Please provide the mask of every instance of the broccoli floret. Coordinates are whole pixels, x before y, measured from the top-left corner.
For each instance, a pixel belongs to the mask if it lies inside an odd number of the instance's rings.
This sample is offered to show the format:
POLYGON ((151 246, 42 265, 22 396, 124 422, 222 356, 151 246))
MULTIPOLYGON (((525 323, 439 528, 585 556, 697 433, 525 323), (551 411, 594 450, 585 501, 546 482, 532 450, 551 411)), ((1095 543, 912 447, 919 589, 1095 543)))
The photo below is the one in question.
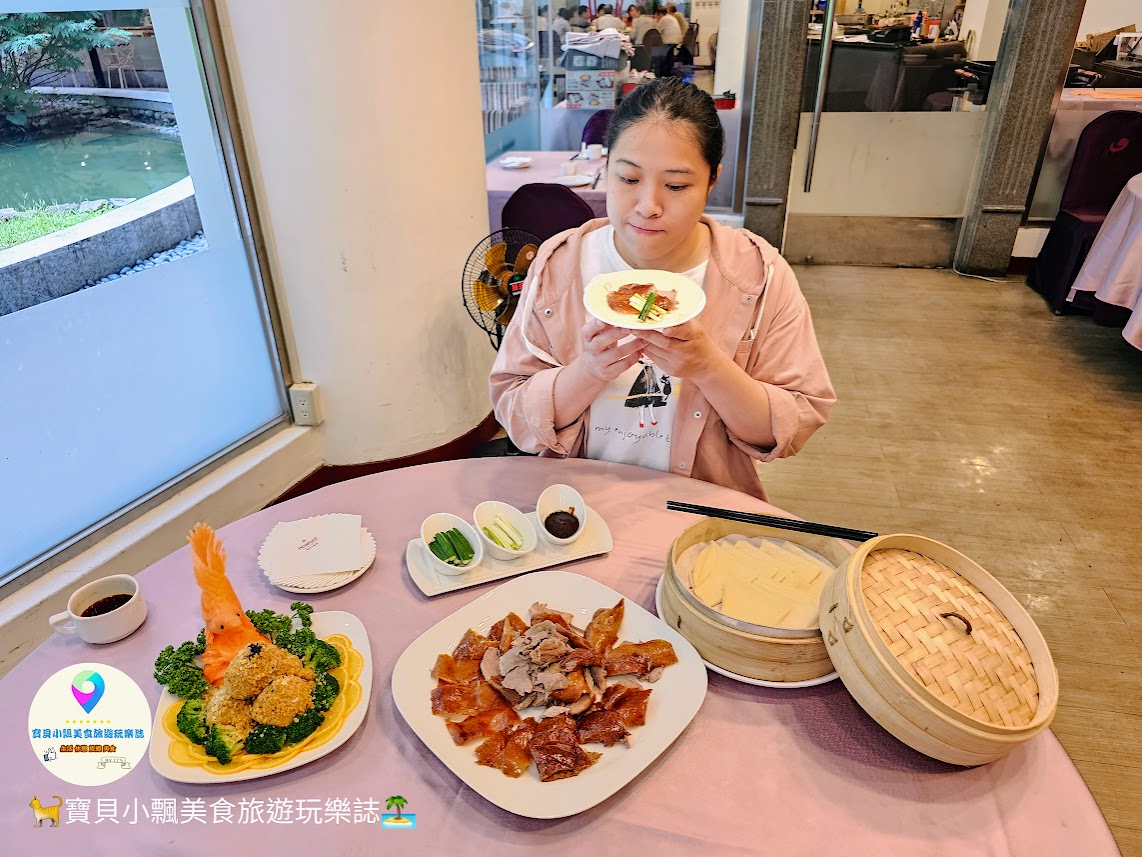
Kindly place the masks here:
POLYGON ((304 665, 318 674, 326 672, 340 665, 342 660, 336 648, 324 641, 315 638, 306 648, 304 654, 300 655, 304 665))
POLYGON ((156 660, 154 674, 155 680, 168 688, 171 693, 184 699, 201 699, 205 694, 209 686, 203 676, 202 670, 193 661, 205 649, 205 642, 201 650, 195 642, 185 642, 176 649, 169 645, 162 650, 156 660))
POLYGON ((332 705, 341 690, 338 680, 329 673, 319 673, 316 678, 312 699, 314 708, 320 711, 327 711, 332 705))
POLYGON ((206 723, 204 704, 201 699, 189 699, 184 702, 177 715, 176 722, 178 729, 193 743, 201 745, 205 743, 209 729, 206 723))
POLYGON ((244 749, 247 753, 267 755, 277 753, 284 747, 286 739, 286 730, 280 727, 267 724, 258 724, 247 736, 244 749))
POLYGON ((216 759, 221 765, 229 765, 234 755, 243 749, 245 741, 240 731, 236 727, 216 724, 211 727, 204 746, 205 752, 216 759))
POLYGON ((272 642, 278 645, 278 638, 282 635, 287 635, 291 632, 292 617, 278 614, 272 610, 267 609, 259 611, 247 610, 246 614, 253 624, 257 631, 267 637, 272 642))
POLYGON ((324 714, 313 707, 297 715, 294 719, 285 729, 287 743, 294 744, 298 743, 309 737, 324 722, 324 714))
POLYGON ((294 616, 298 619, 302 628, 307 629, 311 627, 311 615, 313 612, 313 606, 305 602, 298 601, 291 604, 290 606, 294 616))

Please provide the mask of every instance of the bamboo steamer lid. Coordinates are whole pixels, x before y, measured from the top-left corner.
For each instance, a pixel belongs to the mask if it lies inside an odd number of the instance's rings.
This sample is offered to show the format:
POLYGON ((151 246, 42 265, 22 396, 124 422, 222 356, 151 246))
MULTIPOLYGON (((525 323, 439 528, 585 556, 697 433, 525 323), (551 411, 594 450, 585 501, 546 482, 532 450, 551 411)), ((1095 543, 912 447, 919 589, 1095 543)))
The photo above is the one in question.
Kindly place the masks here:
POLYGON ((821 598, 821 625, 828 653, 847 689, 873 718, 896 737, 925 754, 957 765, 977 765, 997 759, 1049 726, 1059 699, 1057 673, 1041 632, 1015 598, 985 570, 952 548, 922 536, 887 535, 865 542, 824 588, 821 598))

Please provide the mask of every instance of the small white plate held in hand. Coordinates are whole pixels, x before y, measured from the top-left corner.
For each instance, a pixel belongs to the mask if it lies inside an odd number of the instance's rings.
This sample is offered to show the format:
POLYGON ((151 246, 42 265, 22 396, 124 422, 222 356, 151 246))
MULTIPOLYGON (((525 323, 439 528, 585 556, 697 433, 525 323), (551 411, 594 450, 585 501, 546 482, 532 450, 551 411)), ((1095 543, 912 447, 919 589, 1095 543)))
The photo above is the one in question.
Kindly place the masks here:
POLYGON ((706 297, 702 288, 685 275, 659 270, 628 270, 596 276, 589 282, 584 292, 584 305, 590 315, 606 324, 635 331, 642 329, 658 330, 678 325, 697 317, 704 309, 706 297), (610 293, 622 287, 634 284, 652 284, 657 292, 675 292, 677 305, 657 322, 639 321, 636 313, 617 312, 609 306, 607 298, 610 293))

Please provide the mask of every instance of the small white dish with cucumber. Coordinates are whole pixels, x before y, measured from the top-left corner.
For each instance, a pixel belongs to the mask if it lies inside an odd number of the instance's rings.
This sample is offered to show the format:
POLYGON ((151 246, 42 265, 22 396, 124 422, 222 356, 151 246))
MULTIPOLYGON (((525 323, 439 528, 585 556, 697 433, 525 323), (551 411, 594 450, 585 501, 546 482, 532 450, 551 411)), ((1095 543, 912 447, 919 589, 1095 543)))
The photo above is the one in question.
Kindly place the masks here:
POLYGON ((429 558, 433 566, 439 573, 447 575, 461 575, 480 565, 484 557, 483 541, 472 526, 458 516, 447 513, 435 513, 424 520, 421 529, 421 537, 428 549, 429 558))
POLYGON ((485 550, 490 557, 503 561, 510 561, 525 556, 535 550, 538 542, 538 535, 528 518, 520 511, 509 504, 498 501, 484 501, 475 508, 473 515, 476 528, 484 542, 485 550))

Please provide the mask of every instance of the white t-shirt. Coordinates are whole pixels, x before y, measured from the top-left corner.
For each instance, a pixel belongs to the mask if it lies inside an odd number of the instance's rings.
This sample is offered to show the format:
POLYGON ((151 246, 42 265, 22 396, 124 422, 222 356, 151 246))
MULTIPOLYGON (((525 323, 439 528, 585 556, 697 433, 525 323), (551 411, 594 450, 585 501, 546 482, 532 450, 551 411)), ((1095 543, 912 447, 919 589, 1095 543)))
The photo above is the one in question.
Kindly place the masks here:
MULTIPOLYGON (((591 405, 589 430, 586 442, 586 458, 641 466, 666 471, 670 469, 670 445, 681 380, 666 375, 650 361, 643 359, 609 384, 591 405)), ((587 233, 582 242, 580 260, 583 288, 597 275, 634 269, 622 259, 615 246, 613 225, 587 233)), ((708 262, 704 261, 684 274, 702 287, 708 262)))
POLYGON ((663 44, 679 45, 682 41, 682 33, 677 20, 667 13, 662 18, 657 21, 657 26, 662 37, 663 44))

